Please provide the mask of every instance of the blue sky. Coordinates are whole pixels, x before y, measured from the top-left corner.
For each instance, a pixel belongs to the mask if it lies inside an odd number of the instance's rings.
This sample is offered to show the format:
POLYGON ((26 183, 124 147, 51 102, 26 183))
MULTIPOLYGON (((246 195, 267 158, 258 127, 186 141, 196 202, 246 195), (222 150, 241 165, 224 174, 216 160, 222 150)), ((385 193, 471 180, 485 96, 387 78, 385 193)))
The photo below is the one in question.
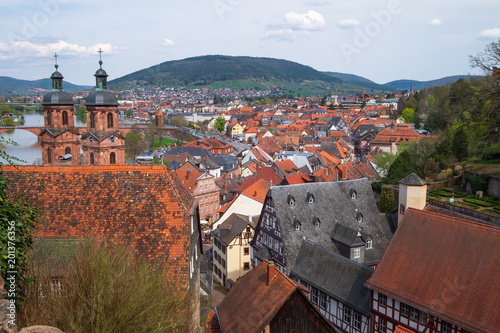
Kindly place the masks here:
POLYGON ((60 0, 0 0, 0 75, 31 80, 49 77, 53 70, 54 52, 58 53, 59 69, 69 83, 94 85, 93 74, 98 67, 98 48, 103 48, 103 68, 108 72, 110 80, 165 61, 210 54, 240 55, 278 58, 294 61, 322 71, 333 71, 361 75, 379 83, 400 79, 429 80, 451 75, 472 73, 467 56, 476 54, 484 49, 485 45, 500 38, 500 2, 496 0, 457 1, 401 0, 213 0, 170 1, 60 0))

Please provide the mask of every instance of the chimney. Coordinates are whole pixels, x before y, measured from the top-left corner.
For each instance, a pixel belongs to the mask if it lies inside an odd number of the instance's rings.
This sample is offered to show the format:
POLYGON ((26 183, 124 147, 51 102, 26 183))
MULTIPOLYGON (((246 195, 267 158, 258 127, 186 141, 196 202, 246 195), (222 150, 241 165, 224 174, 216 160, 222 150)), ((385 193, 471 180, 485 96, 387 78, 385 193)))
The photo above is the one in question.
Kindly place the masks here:
POLYGON ((347 178, 347 168, 346 164, 342 164, 340 165, 341 173, 342 180, 346 180, 347 178))
POLYGON ((228 191, 227 182, 225 182, 224 185, 224 191, 227 192, 228 191))
POLYGON ((187 179, 188 180, 189 180, 191 176, 191 172, 189 169, 187 172, 187 177, 186 175, 187 179))
POLYGON ((273 260, 268 260, 267 273, 267 285, 269 285, 272 281, 276 275, 275 268, 273 260))

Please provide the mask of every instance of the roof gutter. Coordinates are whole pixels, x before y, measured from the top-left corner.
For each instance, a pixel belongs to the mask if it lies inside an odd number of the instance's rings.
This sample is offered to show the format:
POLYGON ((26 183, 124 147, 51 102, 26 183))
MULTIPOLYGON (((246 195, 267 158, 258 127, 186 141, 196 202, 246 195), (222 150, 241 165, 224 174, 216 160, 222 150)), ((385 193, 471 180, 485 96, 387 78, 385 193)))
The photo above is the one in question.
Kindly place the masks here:
POLYGON ((224 333, 223 332, 222 328, 220 324, 220 320, 217 308, 218 307, 214 307, 217 317, 217 318, 219 325, 220 333, 224 333))

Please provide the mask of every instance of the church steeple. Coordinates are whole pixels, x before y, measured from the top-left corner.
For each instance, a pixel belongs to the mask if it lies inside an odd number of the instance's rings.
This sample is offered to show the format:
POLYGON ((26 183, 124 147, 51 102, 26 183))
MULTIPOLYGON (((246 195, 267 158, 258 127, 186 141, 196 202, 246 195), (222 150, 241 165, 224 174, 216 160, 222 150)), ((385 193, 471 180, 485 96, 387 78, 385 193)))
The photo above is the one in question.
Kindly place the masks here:
POLYGON ((100 47, 98 52, 100 58, 99 63, 100 67, 96 72, 94 75, 96 78, 96 90, 99 91, 107 90, 107 78, 108 76, 105 70, 102 69, 102 64, 103 64, 102 60, 101 55, 103 51, 102 51, 100 47))
POLYGON ((54 92, 58 91, 62 91, 62 81, 64 77, 62 75, 58 70, 57 57, 58 57, 56 52, 54 55, 55 61, 55 67, 56 71, 51 75, 52 85, 52 91, 54 92))

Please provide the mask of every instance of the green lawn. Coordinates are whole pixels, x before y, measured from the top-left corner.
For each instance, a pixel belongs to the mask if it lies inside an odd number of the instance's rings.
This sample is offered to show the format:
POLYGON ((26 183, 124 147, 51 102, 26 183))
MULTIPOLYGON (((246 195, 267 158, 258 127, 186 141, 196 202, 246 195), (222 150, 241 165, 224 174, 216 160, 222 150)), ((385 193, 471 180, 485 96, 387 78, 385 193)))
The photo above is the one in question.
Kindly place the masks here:
POLYGON ((168 138, 164 138, 163 140, 162 138, 160 143, 160 140, 160 139, 155 139, 155 141, 152 147, 150 148, 154 150, 159 148, 162 147, 167 147, 169 144, 177 142, 175 140, 168 138))

